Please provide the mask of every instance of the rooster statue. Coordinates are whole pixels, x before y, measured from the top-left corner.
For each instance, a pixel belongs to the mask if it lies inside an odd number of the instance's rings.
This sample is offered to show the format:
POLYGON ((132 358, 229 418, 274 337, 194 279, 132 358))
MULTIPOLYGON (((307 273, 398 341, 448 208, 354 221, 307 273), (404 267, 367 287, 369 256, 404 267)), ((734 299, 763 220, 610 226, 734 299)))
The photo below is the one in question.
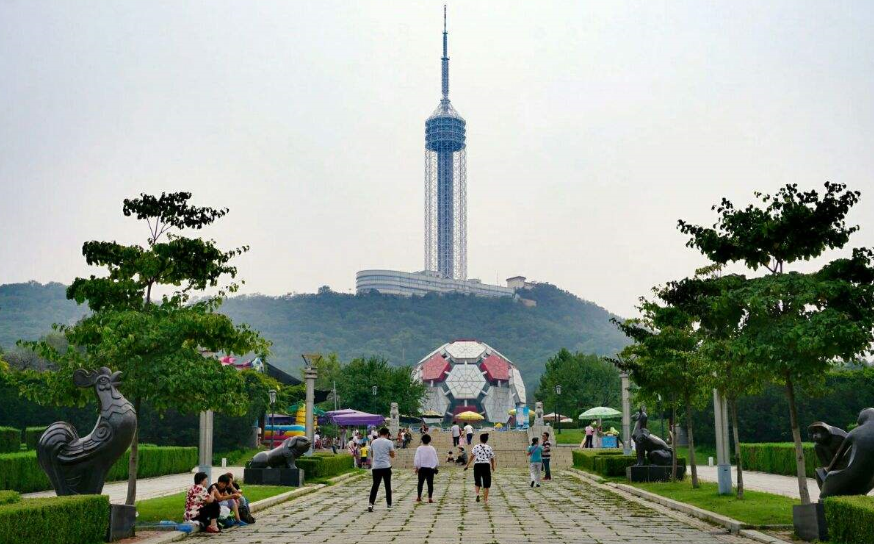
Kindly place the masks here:
POLYGON ((137 427, 136 413, 132 405, 117 389, 121 372, 112 373, 109 368, 103 367, 96 371, 76 370, 73 376, 74 384, 80 387, 93 387, 101 409, 95 427, 89 435, 80 438, 74 427, 65 421, 51 424, 40 438, 37 449, 37 459, 49 478, 58 496, 82 494, 101 494, 106 475, 114 463, 130 446, 137 427))

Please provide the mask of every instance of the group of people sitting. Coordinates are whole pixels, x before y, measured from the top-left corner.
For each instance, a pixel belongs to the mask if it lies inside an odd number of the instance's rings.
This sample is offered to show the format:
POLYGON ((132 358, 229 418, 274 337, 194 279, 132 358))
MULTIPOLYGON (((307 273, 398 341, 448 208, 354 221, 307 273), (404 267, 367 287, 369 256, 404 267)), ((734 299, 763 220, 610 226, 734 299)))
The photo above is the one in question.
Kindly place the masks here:
POLYGON ((247 500, 243 495, 240 485, 235 481, 232 473, 227 473, 220 476, 216 482, 208 487, 205 486, 208 477, 205 472, 197 472, 194 477, 194 485, 187 491, 184 520, 198 523, 201 529, 208 533, 220 533, 219 520, 223 526, 227 527, 235 525, 244 526, 254 522, 249 509, 247 500), (223 506, 227 511, 223 512, 223 506))
POLYGON ((453 452, 453 450, 449 450, 448 455, 446 461, 448 463, 454 463, 460 466, 466 465, 468 461, 468 454, 463 446, 457 446, 457 452, 453 452))

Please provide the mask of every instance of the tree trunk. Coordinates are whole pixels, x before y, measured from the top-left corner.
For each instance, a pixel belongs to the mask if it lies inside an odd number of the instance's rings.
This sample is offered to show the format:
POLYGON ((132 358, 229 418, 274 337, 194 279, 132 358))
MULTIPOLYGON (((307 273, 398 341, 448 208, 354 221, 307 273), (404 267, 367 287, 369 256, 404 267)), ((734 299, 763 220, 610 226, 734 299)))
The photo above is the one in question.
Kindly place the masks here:
POLYGON ((744 488, 743 481, 743 473, 740 442, 739 439, 739 432, 737 414, 736 398, 729 399, 730 412, 731 416, 736 459, 737 491, 736 495, 738 499, 743 499, 744 488))
POLYGON ((671 481, 674 482, 677 478, 677 450, 675 428, 676 414, 676 410, 675 406, 672 406, 671 411, 671 415, 669 424, 670 430, 670 437, 672 449, 672 458, 671 481))
POLYGON ((799 493, 802 504, 810 504, 810 496, 808 490, 803 449, 801 435, 799 427, 796 402, 793 384, 790 376, 787 372, 786 379, 786 392, 789 405, 791 429, 795 448, 797 476, 799 489, 799 493))
MULTIPOLYGON (((135 506, 136 496, 138 457, 138 441, 139 425, 137 425, 130 448, 129 465, 129 473, 127 495, 125 503, 127 505, 135 506)), ((134 407, 139 423, 139 419, 141 404, 141 397, 136 397, 134 401, 134 407)))
POLYGON ((693 409, 688 395, 685 396, 688 440, 689 458, 691 468, 692 488, 698 488, 699 484, 697 474, 697 467, 695 457, 694 437, 692 417, 693 415, 693 409))

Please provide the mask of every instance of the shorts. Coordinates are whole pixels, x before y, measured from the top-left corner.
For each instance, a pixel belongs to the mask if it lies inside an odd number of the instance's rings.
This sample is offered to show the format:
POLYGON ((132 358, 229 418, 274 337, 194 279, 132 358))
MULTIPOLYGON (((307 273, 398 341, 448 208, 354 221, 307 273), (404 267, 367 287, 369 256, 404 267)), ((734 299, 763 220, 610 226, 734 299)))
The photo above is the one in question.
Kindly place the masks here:
POLYGON ((474 471, 474 476, 475 486, 487 489, 491 488, 491 468, 489 463, 477 463, 473 465, 474 471))

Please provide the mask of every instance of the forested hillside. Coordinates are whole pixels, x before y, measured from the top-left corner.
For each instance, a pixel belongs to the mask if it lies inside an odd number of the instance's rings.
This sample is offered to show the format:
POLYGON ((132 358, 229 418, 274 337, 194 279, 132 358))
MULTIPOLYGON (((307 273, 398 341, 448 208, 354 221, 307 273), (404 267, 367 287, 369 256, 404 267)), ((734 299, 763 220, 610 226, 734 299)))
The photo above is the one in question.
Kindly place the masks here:
MULTIPOLYGON (((525 298, 537 300, 537 307, 529 308, 508 298, 488 299, 458 295, 409 298, 372 294, 358 296, 324 291, 320 293, 278 297, 260 296, 239 296, 226 301, 222 309, 237 322, 248 323, 273 342, 272 362, 289 370, 301 365, 300 354, 310 352, 337 352, 343 361, 359 356, 382 355, 394 364, 415 363, 428 352, 448 341, 461 338, 475 338, 490 344, 519 365, 528 386, 533 393, 545 361, 561 348, 600 354, 613 354, 625 345, 626 340, 609 321, 611 314, 604 309, 548 284, 541 284, 524 293, 525 298)), ((30 283, 0 286, 0 346, 8 350, 18 338, 35 339, 49 331, 53 322, 70 323, 83 314, 84 309, 65 299, 63 285, 30 283)))

